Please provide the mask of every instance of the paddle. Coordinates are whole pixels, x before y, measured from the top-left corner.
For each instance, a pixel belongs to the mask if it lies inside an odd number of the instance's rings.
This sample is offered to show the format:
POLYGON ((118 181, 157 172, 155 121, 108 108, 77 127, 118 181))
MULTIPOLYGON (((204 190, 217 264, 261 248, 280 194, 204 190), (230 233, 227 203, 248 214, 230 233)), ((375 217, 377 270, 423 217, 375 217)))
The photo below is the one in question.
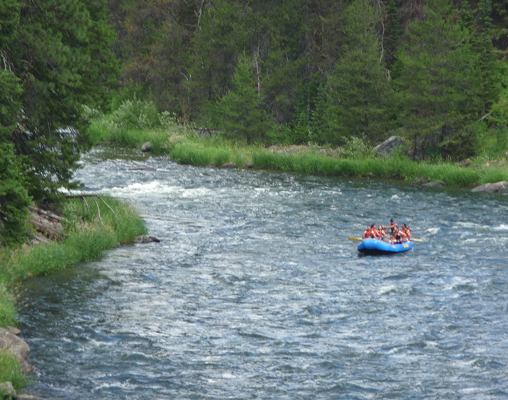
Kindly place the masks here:
MULTIPOLYGON (((350 237, 349 236, 349 240, 354 241, 362 241, 364 240, 360 238, 350 237)), ((412 238, 409 240, 414 241, 423 242, 423 240, 419 239, 412 238)))

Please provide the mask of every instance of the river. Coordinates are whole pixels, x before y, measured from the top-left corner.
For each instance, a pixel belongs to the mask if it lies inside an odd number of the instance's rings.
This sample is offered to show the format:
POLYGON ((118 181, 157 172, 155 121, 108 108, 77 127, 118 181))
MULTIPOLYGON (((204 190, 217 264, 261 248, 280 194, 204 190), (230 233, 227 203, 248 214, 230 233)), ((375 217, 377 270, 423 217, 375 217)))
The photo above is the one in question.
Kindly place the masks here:
POLYGON ((508 196, 476 194, 463 190, 434 189, 362 179, 344 179, 242 170, 229 170, 179 165, 164 157, 142 156, 136 153, 116 154, 113 160, 99 149, 83 157, 84 168, 75 174, 89 192, 114 196, 132 204, 144 218, 150 233, 162 242, 124 246, 106 252, 104 259, 25 282, 19 319, 23 337, 31 347, 31 360, 37 371, 27 391, 47 399, 278 399, 507 399, 508 390, 508 196), (421 239, 410 252, 392 256, 359 256, 351 236, 360 236, 367 223, 388 224, 391 217, 412 227, 414 237, 421 239))

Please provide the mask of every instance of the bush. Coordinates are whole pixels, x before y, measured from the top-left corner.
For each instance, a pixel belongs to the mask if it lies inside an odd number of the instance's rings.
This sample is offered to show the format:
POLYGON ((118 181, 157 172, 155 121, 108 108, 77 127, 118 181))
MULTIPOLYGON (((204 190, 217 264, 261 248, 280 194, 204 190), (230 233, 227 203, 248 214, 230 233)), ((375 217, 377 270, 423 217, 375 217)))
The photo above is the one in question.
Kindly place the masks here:
POLYGON ((359 158, 364 159, 370 157, 374 157, 374 152, 372 148, 364 143, 363 139, 356 137, 346 138, 346 143, 342 149, 342 155, 347 158, 359 158))

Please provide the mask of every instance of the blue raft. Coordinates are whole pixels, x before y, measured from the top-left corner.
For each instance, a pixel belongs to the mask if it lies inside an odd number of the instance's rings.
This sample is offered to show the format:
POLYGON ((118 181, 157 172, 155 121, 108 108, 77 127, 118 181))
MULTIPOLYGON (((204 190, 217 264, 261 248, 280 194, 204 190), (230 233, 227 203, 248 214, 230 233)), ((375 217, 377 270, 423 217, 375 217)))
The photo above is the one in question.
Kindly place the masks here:
POLYGON ((414 248, 414 244, 411 242, 405 242, 401 244, 392 244, 376 239, 364 239, 358 246, 357 248, 359 252, 367 254, 389 254, 405 252, 410 250, 414 248))

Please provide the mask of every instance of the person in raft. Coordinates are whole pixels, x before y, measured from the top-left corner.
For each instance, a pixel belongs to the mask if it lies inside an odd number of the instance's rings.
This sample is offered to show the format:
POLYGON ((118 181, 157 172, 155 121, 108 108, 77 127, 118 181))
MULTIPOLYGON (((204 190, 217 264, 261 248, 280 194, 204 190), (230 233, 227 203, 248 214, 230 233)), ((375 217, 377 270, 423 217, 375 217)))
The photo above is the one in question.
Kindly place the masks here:
POLYGON ((411 229, 404 223, 403 223, 401 228, 402 232, 406 235, 408 241, 409 240, 411 239, 411 229))
POLYGON ((363 239, 373 238, 373 234, 370 226, 367 226, 367 227, 364 232, 362 236, 362 240, 363 239))
POLYGON ((400 228, 396 227, 397 226, 393 227, 392 232, 393 232, 390 239, 390 244, 400 244, 408 240, 408 239, 405 233, 398 229, 400 228))
POLYGON ((394 230, 395 226, 396 227, 398 228, 398 224, 395 222, 393 218, 391 219, 390 220, 390 225, 386 226, 380 226, 381 229, 391 230, 390 233, 392 236, 394 232, 394 230))
POLYGON ((382 233, 376 229, 376 225, 375 224, 371 224, 373 225, 367 227, 362 236, 363 240, 364 239, 370 238, 383 240, 384 234, 384 232, 382 233))

